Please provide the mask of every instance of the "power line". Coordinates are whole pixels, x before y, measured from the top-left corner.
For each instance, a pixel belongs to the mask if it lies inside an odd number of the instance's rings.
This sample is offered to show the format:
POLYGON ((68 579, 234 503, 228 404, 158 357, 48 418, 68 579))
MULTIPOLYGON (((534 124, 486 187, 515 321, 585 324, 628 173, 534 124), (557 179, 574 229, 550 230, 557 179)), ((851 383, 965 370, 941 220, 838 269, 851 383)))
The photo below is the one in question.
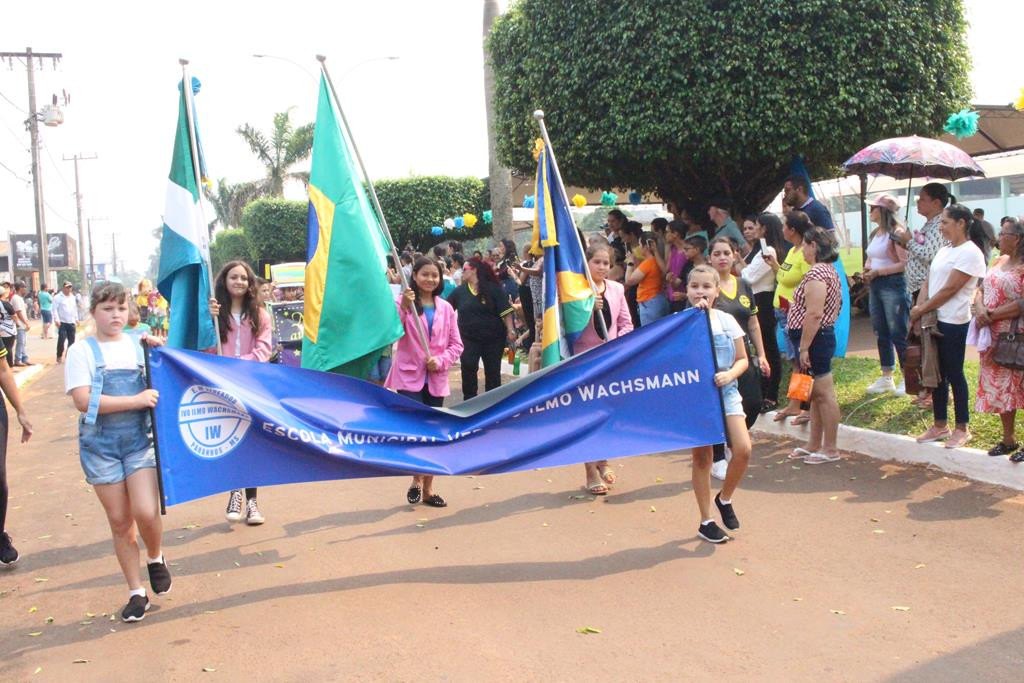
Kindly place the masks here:
POLYGON ((5 100, 13 107, 22 113, 27 115, 27 112, 1 92, 0 91, 0 96, 5 100))
POLYGON ((53 167, 69 192, 75 193, 75 191, 67 180, 63 175, 60 169, 52 155, 49 151, 48 146, 44 145, 41 145, 50 160, 53 167))
POLYGON ((44 199, 43 204, 49 209, 51 213, 59 219, 73 226, 77 225, 75 222, 65 217, 59 213, 44 199))
POLYGON ((18 142, 19 146, 21 146, 25 151, 30 152, 30 148, 24 146, 22 139, 7 123, 0 120, 0 123, 3 123, 4 126, 18 142))
POLYGON ((16 178, 26 183, 26 185, 32 184, 30 180, 19 175, 12 169, 2 162, 0 162, 0 166, 12 174, 16 178))

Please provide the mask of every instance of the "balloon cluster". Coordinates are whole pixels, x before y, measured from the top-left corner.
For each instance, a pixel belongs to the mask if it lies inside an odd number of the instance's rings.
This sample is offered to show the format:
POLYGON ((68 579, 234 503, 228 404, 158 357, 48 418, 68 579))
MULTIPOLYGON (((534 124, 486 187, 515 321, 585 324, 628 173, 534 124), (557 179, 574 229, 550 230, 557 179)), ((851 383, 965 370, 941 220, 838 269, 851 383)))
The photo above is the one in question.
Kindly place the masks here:
POLYGON ((607 192, 602 192, 601 199, 601 205, 604 206, 615 206, 615 205, 619 196, 615 193, 605 191, 607 192))
POLYGON ((1024 88, 1022 88, 1021 93, 1017 100, 1016 100, 1014 104, 1014 108, 1019 111, 1024 111, 1024 88))
POLYGON ((634 205, 639 205, 642 199, 642 195, 639 192, 635 191, 631 191, 628 196, 629 202, 634 205))
POLYGON ((523 208, 535 208, 535 199, 534 195, 525 195, 523 201, 523 208))
MULTIPOLYGON (((431 227, 431 234, 435 236, 439 236, 443 234, 445 230, 463 230, 473 228, 479 221, 478 217, 474 214, 468 212, 460 216, 456 216, 453 218, 446 218, 443 222, 442 226, 436 226, 431 227)), ((491 210, 483 212, 485 223, 491 223, 491 210)))
POLYGON ((572 203, 578 208, 583 208, 587 203, 586 198, 580 194, 575 194, 572 198, 572 203))

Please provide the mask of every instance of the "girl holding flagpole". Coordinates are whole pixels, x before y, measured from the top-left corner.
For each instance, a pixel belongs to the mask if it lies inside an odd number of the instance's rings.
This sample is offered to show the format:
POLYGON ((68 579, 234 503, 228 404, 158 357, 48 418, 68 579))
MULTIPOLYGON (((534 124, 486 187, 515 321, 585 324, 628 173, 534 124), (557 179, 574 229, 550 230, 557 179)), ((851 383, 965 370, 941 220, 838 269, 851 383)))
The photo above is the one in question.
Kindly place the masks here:
MULTIPOLYGON (((455 309, 441 296, 445 287, 440 268, 434 260, 421 256, 413 264, 410 288, 404 291, 398 305, 399 314, 404 330, 403 336, 399 338, 392 366, 384 385, 409 398, 429 406, 442 407, 446 396, 450 394, 448 370, 464 351, 455 309), (423 348, 418 325, 426 331, 428 351, 423 348)), ((433 475, 414 475, 412 483, 407 492, 407 500, 411 505, 421 502, 434 507, 446 507, 446 500, 432 491, 433 475)))
MULTIPOLYGON (((713 381, 722 394, 727 434, 731 445, 732 455, 721 490, 714 500, 724 526, 731 531, 739 529, 739 522, 732 505, 732 498, 747 468, 752 448, 737 380, 747 370, 748 362, 743 330, 732 315, 714 307, 720 292, 720 276, 712 266, 698 265, 690 272, 687 285, 687 298, 691 305, 707 312, 710 317, 717 372, 713 381)), ((700 446, 692 450, 692 482, 701 517, 697 535, 710 543, 723 543, 730 537, 712 520, 710 509, 711 470, 713 455, 712 446, 700 446)))
MULTIPOLYGON (((586 252, 590 272, 595 288, 596 297, 591 322, 587 325, 574 345, 574 354, 578 354, 602 344, 608 340, 617 338, 633 330, 633 324, 626 299, 624 285, 607 278, 611 268, 612 248, 605 243, 589 247, 586 252), (603 336, 598 316, 603 318, 608 336, 603 336)), ((604 495, 608 493, 610 485, 615 484, 616 476, 606 460, 585 463, 586 487, 592 495, 604 495)))
MULTIPOLYGON (((267 362, 273 355, 271 318, 260 297, 258 279, 250 266, 242 261, 231 261, 223 266, 215 279, 214 288, 214 297, 209 300, 210 314, 218 320, 222 355, 239 359, 267 362)), ((227 520, 233 522, 241 520, 244 501, 246 523, 250 525, 262 525, 265 520, 257 504, 257 488, 245 488, 244 500, 241 488, 231 491, 225 514, 227 520)))

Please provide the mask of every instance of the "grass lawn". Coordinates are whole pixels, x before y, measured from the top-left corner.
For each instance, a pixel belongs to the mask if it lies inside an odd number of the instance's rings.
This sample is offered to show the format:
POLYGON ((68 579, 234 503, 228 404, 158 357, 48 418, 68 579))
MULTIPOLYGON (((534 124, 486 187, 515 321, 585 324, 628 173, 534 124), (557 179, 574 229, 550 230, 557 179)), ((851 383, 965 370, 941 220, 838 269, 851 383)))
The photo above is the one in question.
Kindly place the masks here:
POLYGON ((863 263, 862 252, 859 247, 853 247, 849 248, 840 248, 840 258, 843 264, 845 271, 848 276, 852 276, 853 274, 862 270, 863 263))
MULTIPOLYGON (((888 433, 916 436, 933 424, 931 410, 912 407, 910 397, 892 394, 868 395, 865 390, 880 374, 878 360, 869 358, 833 359, 833 373, 841 415, 841 423, 888 433)), ((970 391, 970 429, 974 436, 969 446, 986 450, 1002 439, 1002 430, 998 415, 975 412, 974 408, 978 379, 979 361, 967 361, 964 365, 970 391)), ((789 369, 783 372, 783 386, 780 394, 784 397, 788 383, 789 369)), ((952 398, 949 405, 951 423, 953 419, 952 398)))

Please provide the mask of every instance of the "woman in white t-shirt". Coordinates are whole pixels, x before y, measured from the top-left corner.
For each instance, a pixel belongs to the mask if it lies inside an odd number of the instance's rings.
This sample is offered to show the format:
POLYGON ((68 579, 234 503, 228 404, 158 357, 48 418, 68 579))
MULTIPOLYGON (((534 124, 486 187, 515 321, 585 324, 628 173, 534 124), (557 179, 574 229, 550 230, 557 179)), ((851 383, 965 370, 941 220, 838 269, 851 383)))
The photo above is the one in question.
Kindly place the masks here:
POLYGON ((916 439, 921 444, 945 439, 947 448, 963 447, 971 438, 968 428, 969 414, 969 392, 963 369, 967 333, 972 314, 971 305, 980 279, 985 276, 988 246, 983 227, 966 206, 954 203, 943 211, 940 224, 941 234, 951 244, 940 248, 930 265, 928 276, 923 284, 915 306, 910 311, 911 322, 917 322, 925 313, 936 311, 940 336, 936 338, 941 379, 932 392, 934 425, 916 439), (952 433, 948 427, 948 393, 951 386, 954 398, 955 427, 952 433))

